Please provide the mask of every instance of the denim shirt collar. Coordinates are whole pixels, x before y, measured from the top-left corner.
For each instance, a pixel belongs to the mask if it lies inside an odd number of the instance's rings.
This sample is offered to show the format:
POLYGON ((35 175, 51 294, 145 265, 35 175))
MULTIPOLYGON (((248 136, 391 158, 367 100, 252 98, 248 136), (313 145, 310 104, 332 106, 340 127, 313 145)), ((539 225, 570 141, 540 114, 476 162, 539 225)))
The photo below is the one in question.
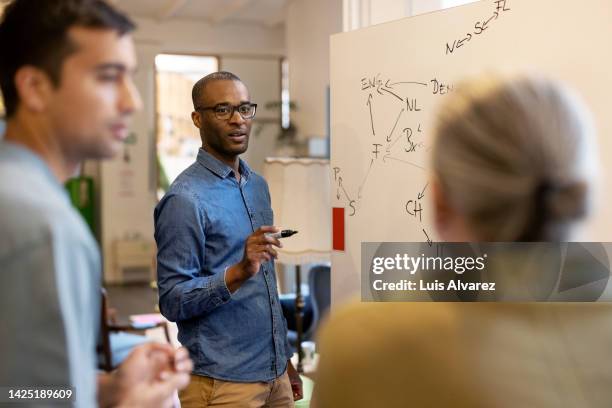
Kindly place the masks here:
MULTIPOLYGON (((222 178, 226 178, 234 173, 233 168, 221 161, 216 158, 209 153, 200 147, 197 158, 197 162, 218 176, 222 178)), ((243 177, 248 180, 251 172, 250 168, 246 162, 239 158, 239 169, 241 177, 243 177)))

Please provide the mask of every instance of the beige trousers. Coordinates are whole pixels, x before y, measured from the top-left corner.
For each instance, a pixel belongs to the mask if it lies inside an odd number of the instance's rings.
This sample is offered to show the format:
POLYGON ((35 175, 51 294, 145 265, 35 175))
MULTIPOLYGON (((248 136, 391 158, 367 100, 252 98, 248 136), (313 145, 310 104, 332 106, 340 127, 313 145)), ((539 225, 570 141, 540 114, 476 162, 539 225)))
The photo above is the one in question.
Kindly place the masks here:
POLYGON ((230 382, 192 374, 190 384, 183 390, 178 393, 182 408, 225 407, 230 408, 285 408, 294 407, 293 394, 287 372, 272 381, 268 382, 246 383, 230 382))

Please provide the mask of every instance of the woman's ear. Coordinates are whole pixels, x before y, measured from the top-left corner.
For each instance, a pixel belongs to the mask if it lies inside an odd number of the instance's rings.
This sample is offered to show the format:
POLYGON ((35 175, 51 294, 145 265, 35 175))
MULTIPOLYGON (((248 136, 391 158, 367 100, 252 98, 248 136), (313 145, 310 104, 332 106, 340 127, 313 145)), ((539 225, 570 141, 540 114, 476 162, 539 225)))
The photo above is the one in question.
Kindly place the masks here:
POLYGON ((451 242, 476 242, 478 236, 469 224, 468 220, 464 214, 451 202, 447 192, 438 178, 434 176, 430 182, 433 196, 434 221, 437 232, 442 241, 451 242))
POLYGON ((444 233, 448 226, 449 211, 450 211, 446 198, 439 180, 436 176, 433 176, 430 182, 431 188, 433 195, 434 222, 437 231, 440 236, 443 237, 444 233))

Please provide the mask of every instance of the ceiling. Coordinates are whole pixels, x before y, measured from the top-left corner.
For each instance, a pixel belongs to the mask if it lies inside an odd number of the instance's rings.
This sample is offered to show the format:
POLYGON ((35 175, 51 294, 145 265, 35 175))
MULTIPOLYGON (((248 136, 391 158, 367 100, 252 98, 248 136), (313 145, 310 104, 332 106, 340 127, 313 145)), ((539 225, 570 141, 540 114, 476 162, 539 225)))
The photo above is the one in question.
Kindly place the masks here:
POLYGON ((268 27, 273 27, 283 24, 285 17, 285 6, 291 0, 108 0, 133 17, 142 17, 165 21, 172 19, 184 19, 204 21, 212 24, 243 23, 262 25, 268 27))

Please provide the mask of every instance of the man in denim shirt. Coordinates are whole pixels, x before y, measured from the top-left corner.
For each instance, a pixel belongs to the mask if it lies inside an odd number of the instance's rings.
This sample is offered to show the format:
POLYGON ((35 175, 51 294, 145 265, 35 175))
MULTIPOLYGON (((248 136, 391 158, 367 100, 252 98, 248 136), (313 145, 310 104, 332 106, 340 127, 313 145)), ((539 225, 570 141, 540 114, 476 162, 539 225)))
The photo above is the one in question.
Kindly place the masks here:
POLYGON ((252 171, 238 156, 247 150, 252 121, 257 106, 250 102, 248 90, 238 77, 228 72, 217 72, 204 77, 194 85, 192 96, 194 105, 192 120, 200 132, 202 143, 196 162, 179 175, 155 210, 155 236, 158 247, 158 282, 161 313, 170 320, 178 323, 179 339, 189 350, 194 362, 194 370, 191 383, 180 395, 182 407, 231 406, 293 407, 293 399, 301 398, 301 382, 289 360, 291 353, 286 334, 286 324, 279 304, 273 259, 278 255, 273 247, 281 247, 281 242, 267 234, 279 231, 274 225, 268 188, 264 179, 252 171))

